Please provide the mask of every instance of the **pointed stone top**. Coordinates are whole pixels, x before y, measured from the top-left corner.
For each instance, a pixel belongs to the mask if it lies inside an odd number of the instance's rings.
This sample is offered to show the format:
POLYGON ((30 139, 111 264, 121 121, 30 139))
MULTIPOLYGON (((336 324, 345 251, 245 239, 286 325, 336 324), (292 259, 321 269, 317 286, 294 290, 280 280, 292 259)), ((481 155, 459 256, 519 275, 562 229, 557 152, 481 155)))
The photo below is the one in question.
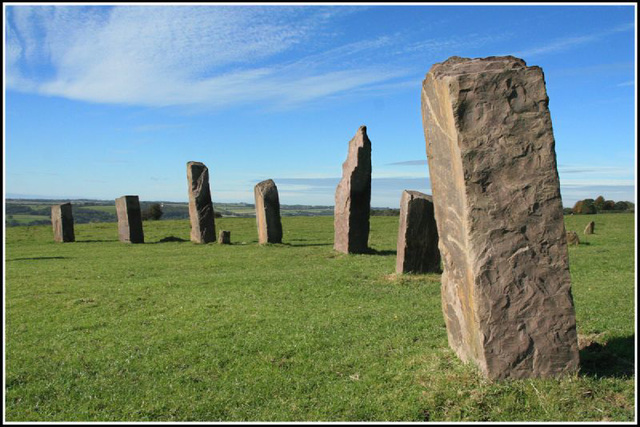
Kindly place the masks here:
POLYGON ((437 63, 433 65, 429 72, 436 77, 447 76, 451 76, 463 74, 473 74, 483 72, 500 72, 506 69, 511 69, 526 68, 527 66, 525 61, 519 58, 512 56, 494 56, 483 58, 465 58, 454 56, 441 63, 437 63))

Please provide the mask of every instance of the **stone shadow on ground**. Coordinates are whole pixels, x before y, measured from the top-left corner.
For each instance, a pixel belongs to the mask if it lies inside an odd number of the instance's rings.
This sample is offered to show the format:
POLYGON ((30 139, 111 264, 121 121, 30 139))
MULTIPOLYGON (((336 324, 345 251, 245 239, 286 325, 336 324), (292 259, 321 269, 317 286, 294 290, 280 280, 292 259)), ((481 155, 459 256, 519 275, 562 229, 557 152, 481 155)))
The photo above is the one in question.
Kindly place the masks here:
POLYGON ((31 257, 17 258, 6 260, 9 261, 14 261, 33 260, 42 260, 61 259, 67 259, 70 257, 56 256, 46 256, 42 257, 31 257))
POLYGON ((634 351, 635 347, 635 334, 627 337, 617 337, 609 340, 604 345, 596 342, 591 342, 579 351, 580 359, 580 375, 602 378, 602 377, 613 378, 627 378, 632 377, 635 373, 634 351))
POLYGON ((397 255, 397 250, 378 250, 370 248, 369 248, 362 254, 369 255, 377 255, 382 256, 397 255))

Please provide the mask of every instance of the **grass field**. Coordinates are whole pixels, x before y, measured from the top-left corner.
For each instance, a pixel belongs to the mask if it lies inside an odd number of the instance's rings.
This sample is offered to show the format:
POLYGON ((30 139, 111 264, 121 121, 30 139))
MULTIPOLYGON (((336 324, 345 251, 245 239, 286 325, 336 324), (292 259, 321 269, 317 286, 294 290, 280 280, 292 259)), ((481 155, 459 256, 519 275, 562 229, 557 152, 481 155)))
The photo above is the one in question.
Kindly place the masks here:
POLYGON ((190 243, 188 220, 145 222, 145 245, 120 244, 114 222, 76 225, 76 243, 53 243, 51 226, 13 227, 6 230, 5 275, 6 421, 602 421, 633 421, 635 416, 634 307, 634 215, 566 216, 567 228, 581 233, 588 220, 596 221, 596 233, 569 251, 581 354, 581 372, 559 379, 490 382, 482 378, 473 366, 461 363, 449 348, 441 310, 439 274, 396 276, 394 272, 398 217, 372 217, 369 255, 343 255, 332 251, 333 217, 283 217, 284 244, 258 246, 254 218, 217 218, 216 230, 231 230, 232 245, 198 245, 190 243), (185 241, 160 241, 171 236, 185 241))

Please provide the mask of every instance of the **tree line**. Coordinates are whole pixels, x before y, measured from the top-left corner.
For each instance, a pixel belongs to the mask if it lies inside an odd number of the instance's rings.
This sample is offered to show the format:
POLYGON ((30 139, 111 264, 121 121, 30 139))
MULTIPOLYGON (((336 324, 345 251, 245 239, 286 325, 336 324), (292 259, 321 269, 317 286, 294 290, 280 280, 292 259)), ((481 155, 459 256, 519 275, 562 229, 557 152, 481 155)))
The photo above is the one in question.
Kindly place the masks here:
POLYGON ((603 196, 599 196, 595 199, 588 198, 586 199, 577 201, 573 207, 573 208, 564 208, 564 214, 586 214, 607 213, 630 212, 634 212, 635 204, 628 201, 621 201, 605 200, 603 196))

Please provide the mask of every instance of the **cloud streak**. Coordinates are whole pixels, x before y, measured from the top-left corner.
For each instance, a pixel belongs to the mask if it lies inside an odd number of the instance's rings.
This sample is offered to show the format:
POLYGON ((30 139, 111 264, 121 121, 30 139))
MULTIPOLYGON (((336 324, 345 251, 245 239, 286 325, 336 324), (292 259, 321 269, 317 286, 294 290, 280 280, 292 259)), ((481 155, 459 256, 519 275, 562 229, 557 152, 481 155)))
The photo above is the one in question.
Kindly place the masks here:
POLYGON ((373 51, 392 42, 389 36, 355 42, 331 48, 321 53, 308 53, 306 45, 313 45, 313 37, 335 13, 353 13, 349 9, 305 8, 304 14, 294 7, 265 8, 261 7, 146 7, 20 7, 7 8, 7 87, 14 90, 57 96, 89 102, 152 106, 198 105, 216 108, 253 103, 268 103, 277 107, 289 107, 356 89, 361 90, 406 75, 406 71, 398 67, 362 64, 350 60, 353 56, 373 51), (295 50, 303 59, 283 60, 283 55, 295 50))

